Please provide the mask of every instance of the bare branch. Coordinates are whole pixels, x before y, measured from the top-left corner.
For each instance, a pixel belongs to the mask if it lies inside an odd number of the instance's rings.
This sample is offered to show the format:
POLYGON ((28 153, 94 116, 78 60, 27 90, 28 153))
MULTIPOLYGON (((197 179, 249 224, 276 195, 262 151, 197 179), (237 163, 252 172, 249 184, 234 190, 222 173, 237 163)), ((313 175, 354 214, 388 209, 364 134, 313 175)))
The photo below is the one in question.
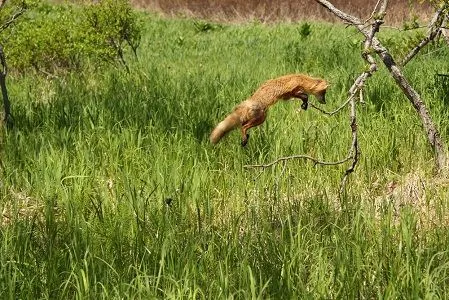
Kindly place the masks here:
POLYGON ((361 20, 355 17, 345 13, 336 8, 333 4, 326 0, 316 0, 317 2, 332 12, 338 17, 344 21, 352 25, 357 24, 363 24, 361 20))
POLYGON ((0 45, 0 60, 1 68, 2 68, 0 72, 0 76, 2 77, 6 77, 7 73, 8 73, 8 69, 5 56, 4 54, 3 47, 4 46, 0 45))
POLYGON ((357 132, 356 113, 356 104, 354 98, 355 97, 352 97, 350 103, 350 114, 351 124, 350 124, 352 136, 352 142, 351 147, 349 151, 349 155, 352 159, 353 160, 351 166, 346 170, 344 175, 343 176, 340 186, 340 194, 342 193, 344 189, 349 175, 354 172, 356 166, 358 162, 358 158, 360 153, 359 151, 358 142, 357 132))
POLYGON ((379 11, 380 17, 383 19, 386 13, 386 11, 388 4, 388 0, 383 0, 382 5, 379 11))
POLYGON ((435 39, 441 31, 441 27, 444 19, 443 10, 444 12, 444 7, 437 10, 430 22, 428 26, 428 31, 426 36, 412 49, 410 51, 402 60, 400 64, 401 66, 405 66, 417 53, 431 41, 435 39))
POLYGON ((424 28, 428 28, 428 25, 416 26, 408 28, 401 28, 396 26, 386 25, 382 25, 381 28, 393 29, 399 31, 403 32, 407 31, 416 30, 424 28))

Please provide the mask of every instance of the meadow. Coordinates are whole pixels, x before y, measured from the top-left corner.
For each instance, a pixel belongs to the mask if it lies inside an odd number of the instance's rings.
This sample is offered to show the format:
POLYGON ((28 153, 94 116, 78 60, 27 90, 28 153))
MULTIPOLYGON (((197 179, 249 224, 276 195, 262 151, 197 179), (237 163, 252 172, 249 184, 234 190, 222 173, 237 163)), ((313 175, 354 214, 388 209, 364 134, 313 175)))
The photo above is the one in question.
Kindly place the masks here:
MULTIPOLYGON (((237 24, 208 22, 192 18, 168 18, 153 14, 144 14, 145 31, 137 57, 127 56, 130 72, 121 67, 100 68, 53 78, 36 75, 11 74, 7 79, 16 127, 0 131, 0 299, 228 299, 342 299, 361 298, 447 299, 449 295, 448 179, 435 173, 433 155, 414 110, 383 67, 369 80, 364 93, 365 103, 357 106, 361 156, 355 172, 351 174, 344 193, 339 195, 341 179, 348 165, 320 166, 304 160, 293 160, 264 169, 245 169, 244 165, 270 162, 281 156, 304 154, 335 162, 346 156, 351 140, 348 111, 329 117, 313 109, 298 112, 298 101, 280 103, 272 108, 265 124, 251 131, 248 146, 241 148, 239 131, 232 132, 216 146, 209 144, 209 132, 239 102, 245 99, 266 79, 299 71, 331 81, 324 109, 331 111, 342 104, 353 81, 365 67, 360 54, 360 38, 352 28, 317 21, 264 24, 257 21, 237 24)), ((449 139, 448 81, 436 74, 449 72, 448 45, 435 44, 426 49, 403 70, 424 99, 444 139, 449 139)), ((408 40, 394 30, 382 31, 380 37, 399 56, 408 40)))

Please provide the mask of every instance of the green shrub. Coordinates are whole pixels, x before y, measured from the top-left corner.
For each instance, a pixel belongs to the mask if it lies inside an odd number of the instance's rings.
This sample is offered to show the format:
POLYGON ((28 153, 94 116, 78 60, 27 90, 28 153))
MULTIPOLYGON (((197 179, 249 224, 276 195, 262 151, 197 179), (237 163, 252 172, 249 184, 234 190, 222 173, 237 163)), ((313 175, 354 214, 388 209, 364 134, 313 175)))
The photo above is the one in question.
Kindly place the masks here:
POLYGON ((102 0, 95 4, 75 5, 57 5, 41 2, 29 7, 18 23, 1 33, 1 41, 4 45, 9 65, 20 72, 26 72, 31 68, 46 73, 58 73, 73 70, 79 70, 88 59, 93 66, 119 61, 125 64, 124 51, 128 46, 135 53, 140 41, 140 28, 137 15, 133 12, 127 0, 102 0))
POLYGON ((103 0, 98 3, 86 7, 86 15, 88 23, 88 33, 87 37, 92 47, 91 51, 101 51, 97 55, 106 60, 112 60, 118 58, 124 63, 123 50, 127 44, 135 54, 140 42, 141 34, 139 23, 135 14, 127 0, 103 0))

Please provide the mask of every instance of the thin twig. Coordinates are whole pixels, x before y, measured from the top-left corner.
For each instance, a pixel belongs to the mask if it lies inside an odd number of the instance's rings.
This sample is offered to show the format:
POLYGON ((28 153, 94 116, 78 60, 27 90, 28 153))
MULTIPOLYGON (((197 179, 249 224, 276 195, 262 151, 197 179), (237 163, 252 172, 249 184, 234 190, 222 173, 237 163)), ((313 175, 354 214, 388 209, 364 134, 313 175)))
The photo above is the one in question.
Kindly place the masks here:
POLYGON ((443 21, 443 23, 441 27, 441 34, 444 38, 448 44, 449 46, 449 28, 446 26, 449 21, 449 13, 446 13, 446 15, 443 21))
POLYGON ((291 156, 281 157, 271 162, 266 164, 262 164, 244 165, 244 168, 267 168, 272 166, 280 162, 281 162, 294 159, 304 159, 312 161, 315 165, 326 165, 326 166, 343 164, 353 158, 351 157, 346 157, 346 158, 339 161, 333 162, 329 162, 317 159, 311 156, 307 155, 293 155, 291 156))
POLYGON ((21 16, 25 11, 26 9, 23 7, 21 7, 17 12, 12 15, 10 19, 0 26, 0 31, 2 31, 6 29, 13 23, 17 20, 17 18, 21 16))
POLYGON ((342 194, 346 185, 347 180, 349 175, 354 172, 356 166, 358 162, 359 152, 357 132, 356 113, 356 105, 354 97, 352 97, 350 103, 350 114, 351 124, 350 124, 352 135, 352 142, 351 147, 349 152, 352 159, 353 160, 351 165, 345 172, 341 181, 340 186, 340 194, 342 194))
POLYGON ((396 26, 388 25, 382 25, 381 28, 392 29, 403 32, 407 31, 416 30, 424 28, 428 28, 428 25, 424 25, 418 26, 407 28, 401 28, 396 26))
POLYGON ((413 48, 409 52, 402 60, 400 64, 401 66, 405 66, 417 53, 431 41, 435 39, 441 31, 441 27, 444 19, 443 11, 445 7, 441 7, 441 8, 437 10, 430 22, 428 26, 428 31, 426 36, 413 48))
POLYGON ((343 108, 347 106, 351 99, 349 98, 339 107, 333 111, 329 112, 324 110, 319 107, 315 106, 313 103, 309 103, 310 106, 323 113, 324 114, 331 116, 337 113, 343 109, 343 108))
POLYGON ((365 20, 364 24, 365 22, 365 24, 372 19, 376 12, 379 4, 381 0, 378 0, 369 18, 365 20))

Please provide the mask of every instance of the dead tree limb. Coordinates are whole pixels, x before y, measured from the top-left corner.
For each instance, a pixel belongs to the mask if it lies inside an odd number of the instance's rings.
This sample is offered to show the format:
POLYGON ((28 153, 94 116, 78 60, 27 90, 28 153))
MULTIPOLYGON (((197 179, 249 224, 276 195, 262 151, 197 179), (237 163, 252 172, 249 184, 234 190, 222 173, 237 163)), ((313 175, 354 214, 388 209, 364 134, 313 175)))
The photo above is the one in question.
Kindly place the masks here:
POLYGON ((339 161, 331 162, 326 161, 318 159, 308 155, 293 155, 291 156, 281 157, 269 163, 263 164, 259 164, 245 165, 244 168, 267 168, 284 161, 295 159, 303 159, 312 161, 315 165, 325 165, 323 166, 339 165, 344 163, 352 159, 352 156, 349 156, 339 161))
MULTIPOLYGON (((345 22, 351 24, 358 29, 358 31, 364 35, 366 40, 371 40, 371 47, 380 58, 389 71, 396 83, 401 89, 409 100, 417 112, 426 133, 428 141, 434 151, 436 158, 436 163, 438 170, 440 170, 448 165, 447 148, 438 131, 426 107, 419 94, 414 90, 405 77, 386 47, 385 48, 375 35, 372 35, 372 31, 368 29, 366 25, 361 23, 359 19, 346 13, 345 13, 338 9, 328 1, 324 0, 315 0, 320 4, 336 15, 345 22)), ((388 2, 387 0, 383 0, 380 11, 375 17, 375 22, 382 23, 388 2), (385 9, 383 13, 381 9, 385 9)))

